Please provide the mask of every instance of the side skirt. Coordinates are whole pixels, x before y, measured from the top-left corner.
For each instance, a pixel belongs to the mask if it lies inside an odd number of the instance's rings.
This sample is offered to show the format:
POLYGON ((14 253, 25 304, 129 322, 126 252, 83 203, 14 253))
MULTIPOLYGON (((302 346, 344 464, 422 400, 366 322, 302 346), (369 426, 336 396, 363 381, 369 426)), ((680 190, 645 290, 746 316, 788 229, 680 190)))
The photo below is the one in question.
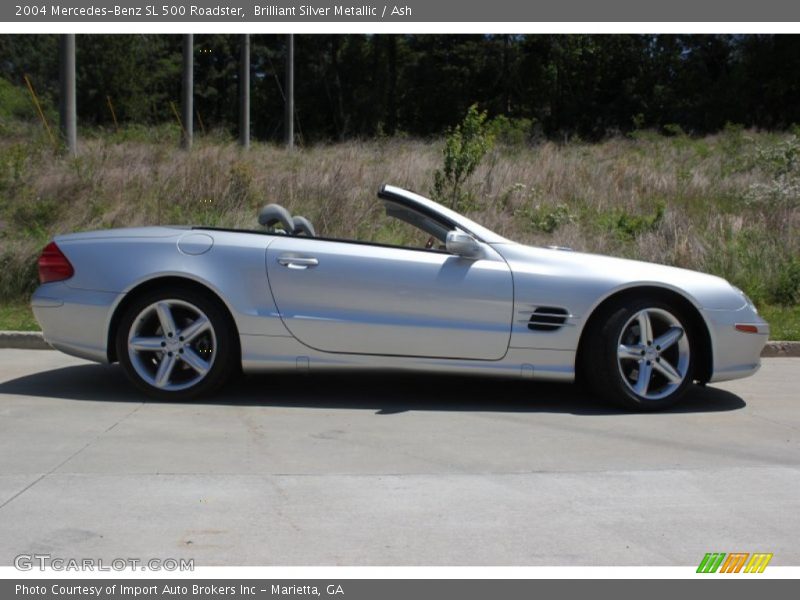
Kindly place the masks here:
POLYGON ((327 353, 314 350, 300 343, 292 336, 274 336, 240 335, 243 367, 244 372, 294 371, 312 371, 348 369, 357 370, 392 370, 518 378, 526 378, 570 382, 574 380, 575 351, 546 349, 510 348, 503 360, 493 361, 417 357, 327 353))

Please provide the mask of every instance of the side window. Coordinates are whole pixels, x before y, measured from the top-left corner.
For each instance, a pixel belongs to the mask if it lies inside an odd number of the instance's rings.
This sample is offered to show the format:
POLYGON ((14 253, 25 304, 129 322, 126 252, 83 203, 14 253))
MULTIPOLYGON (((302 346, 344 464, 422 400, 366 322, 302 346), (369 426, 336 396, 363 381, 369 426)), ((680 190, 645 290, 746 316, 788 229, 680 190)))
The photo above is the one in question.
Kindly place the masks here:
POLYGON ((453 226, 422 213, 412 210, 401 204, 384 199, 381 204, 375 204, 363 215, 358 219, 330 219, 328 223, 323 223, 317 238, 323 240, 391 246, 416 250, 445 251, 446 236, 453 226))

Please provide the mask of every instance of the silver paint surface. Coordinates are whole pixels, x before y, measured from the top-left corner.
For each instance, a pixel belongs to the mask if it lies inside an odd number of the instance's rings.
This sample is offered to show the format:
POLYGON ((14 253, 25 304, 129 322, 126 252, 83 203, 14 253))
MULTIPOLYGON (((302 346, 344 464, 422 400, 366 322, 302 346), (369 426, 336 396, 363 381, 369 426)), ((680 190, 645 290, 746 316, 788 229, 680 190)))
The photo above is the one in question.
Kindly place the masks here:
POLYGON ((407 205, 435 214, 476 238, 483 250, 478 258, 465 258, 443 252, 338 240, 185 227, 148 227, 69 234, 54 239, 76 270, 70 280, 40 285, 32 299, 33 310, 48 342, 66 353, 101 362, 108 362, 108 340, 112 319, 121 302, 140 285, 161 278, 181 278, 200 284, 218 296, 232 315, 241 343, 244 370, 296 369, 385 368, 565 380, 574 378, 576 350, 588 319, 604 300, 623 290, 655 286, 681 295, 696 308, 708 328, 713 354, 712 382, 745 377, 758 370, 760 353, 770 329, 739 292, 721 278, 674 267, 597 255, 519 245, 428 199, 387 185, 386 190, 403 198, 407 205), (555 331, 532 331, 526 324, 536 307, 560 307, 569 313, 564 325, 555 331), (756 324, 759 334, 740 333, 733 328, 738 323, 756 324))

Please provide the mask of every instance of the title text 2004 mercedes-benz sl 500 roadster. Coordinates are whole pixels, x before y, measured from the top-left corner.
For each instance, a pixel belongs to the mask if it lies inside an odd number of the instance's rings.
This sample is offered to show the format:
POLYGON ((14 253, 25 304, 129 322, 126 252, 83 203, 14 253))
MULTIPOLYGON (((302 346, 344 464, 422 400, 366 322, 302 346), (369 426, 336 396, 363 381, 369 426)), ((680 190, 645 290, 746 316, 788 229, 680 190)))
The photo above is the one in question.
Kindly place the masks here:
POLYGON ((667 266, 515 243, 428 199, 396 187, 384 186, 378 194, 388 215, 414 227, 429 239, 421 248, 316 237, 313 224, 277 205, 267 205, 259 214, 260 232, 204 227, 146 227, 60 235, 45 248, 38 262, 41 283, 31 302, 47 341, 60 351, 99 362, 119 362, 133 383, 154 397, 181 399, 215 391, 235 371, 350 369, 398 369, 570 381, 580 377, 598 394, 632 409, 659 409, 676 402, 693 382, 714 382, 749 376, 757 370, 769 329, 745 294, 718 277, 667 266))

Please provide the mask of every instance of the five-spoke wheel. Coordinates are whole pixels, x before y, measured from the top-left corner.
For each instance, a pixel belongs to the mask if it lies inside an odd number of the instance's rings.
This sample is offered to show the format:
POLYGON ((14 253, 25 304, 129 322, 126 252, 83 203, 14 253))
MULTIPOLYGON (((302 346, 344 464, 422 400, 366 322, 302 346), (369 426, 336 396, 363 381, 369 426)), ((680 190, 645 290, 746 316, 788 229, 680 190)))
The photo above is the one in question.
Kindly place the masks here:
POLYGON ((587 332, 588 338, 583 353, 581 366, 584 376, 600 394, 624 406, 641 410, 654 410, 666 407, 677 401, 691 383, 693 374, 692 333, 689 327, 690 321, 681 308, 658 300, 644 300, 612 306, 591 331, 587 332))
POLYGON ((651 401, 666 397, 680 387, 687 375, 690 361, 690 348, 683 326, 675 316, 663 309, 651 308, 641 310, 630 318, 623 328, 620 336, 617 353, 618 366, 624 382, 638 396, 651 401))
POLYGON ((128 336, 128 356, 138 375, 151 386, 170 391, 185 389, 199 383, 209 371, 216 357, 216 336, 208 318, 199 308, 185 301, 174 299, 164 299, 145 307, 134 320, 128 336))
POLYGON ((138 386, 152 395, 163 398, 185 398, 209 391, 224 382, 231 370, 234 342, 228 321, 218 304, 206 294, 177 288, 151 293, 136 299, 125 312, 117 334, 117 354, 125 371, 138 386))

